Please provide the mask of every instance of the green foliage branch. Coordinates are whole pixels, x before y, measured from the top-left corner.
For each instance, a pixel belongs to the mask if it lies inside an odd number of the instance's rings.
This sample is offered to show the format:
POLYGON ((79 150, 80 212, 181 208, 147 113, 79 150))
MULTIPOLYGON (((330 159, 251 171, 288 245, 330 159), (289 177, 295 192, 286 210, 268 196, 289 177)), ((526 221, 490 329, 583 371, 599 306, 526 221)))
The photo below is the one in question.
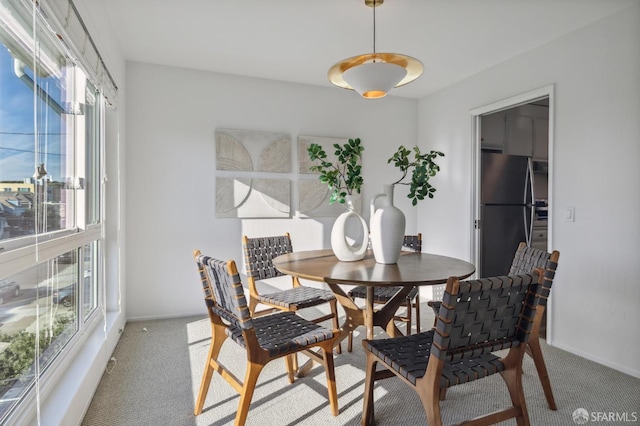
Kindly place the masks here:
POLYGON ((426 197, 433 198, 436 190, 429 182, 430 178, 434 177, 440 170, 440 166, 433 161, 438 157, 444 157, 443 152, 432 150, 422 155, 417 145, 410 150, 401 145, 387 162, 392 164, 402 172, 402 176, 393 185, 399 184, 410 185, 410 189, 408 196, 412 201, 412 205, 416 205, 419 200, 423 200, 426 197), (410 182, 403 182, 410 172, 411 172, 411 178, 410 182), (413 158, 410 157, 413 152, 413 158))
POLYGON ((344 204, 348 195, 352 195, 355 192, 360 193, 363 182, 362 174, 362 167, 359 163, 364 149, 359 138, 354 139, 350 139, 342 146, 338 144, 333 144, 335 151, 334 153, 337 159, 335 165, 327 160, 327 154, 321 145, 313 143, 308 147, 307 151, 311 160, 318 162, 309 169, 314 172, 318 172, 320 181, 327 184, 331 192, 329 200, 329 205, 337 201, 342 204, 344 204))
MULTIPOLYGON (((12 380, 16 379, 34 365, 34 360, 36 357, 35 345, 36 337, 35 333, 23 330, 15 334, 0 334, 0 341, 10 343, 0 355, 0 396, 2 393, 3 383, 11 383, 12 380)), ((51 333, 44 329, 39 335, 39 345, 41 353, 38 356, 63 332, 72 319, 65 315, 56 317, 51 333)))

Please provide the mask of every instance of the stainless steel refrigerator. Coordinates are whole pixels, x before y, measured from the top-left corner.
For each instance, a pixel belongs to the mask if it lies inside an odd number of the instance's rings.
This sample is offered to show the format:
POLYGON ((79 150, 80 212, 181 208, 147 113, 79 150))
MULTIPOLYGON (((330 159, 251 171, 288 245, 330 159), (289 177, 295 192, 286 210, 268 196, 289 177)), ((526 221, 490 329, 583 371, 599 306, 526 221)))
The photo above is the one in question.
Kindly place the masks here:
POLYGON ((530 245, 533 226, 535 202, 534 204, 533 171, 532 162, 530 157, 482 152, 481 165, 480 258, 480 277, 487 277, 504 275, 508 274, 513 258, 519 243, 523 241, 530 245))

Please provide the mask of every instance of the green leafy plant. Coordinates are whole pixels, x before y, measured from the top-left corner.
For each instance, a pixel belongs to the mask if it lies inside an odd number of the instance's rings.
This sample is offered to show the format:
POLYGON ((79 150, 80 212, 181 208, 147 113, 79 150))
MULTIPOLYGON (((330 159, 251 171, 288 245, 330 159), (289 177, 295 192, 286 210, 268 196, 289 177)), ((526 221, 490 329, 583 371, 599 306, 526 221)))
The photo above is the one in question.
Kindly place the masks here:
MULTIPOLYGON (((35 333, 23 330, 13 335, 4 334, 0 335, 0 341, 10 343, 0 355, 0 383, 9 382, 17 378, 33 366, 36 355, 35 346, 36 338, 35 333)), ((72 323, 72 319, 67 316, 57 316, 53 325, 52 332, 45 330, 39 334, 39 343, 40 353, 36 356, 39 357, 45 350, 58 336, 64 332, 66 327, 72 323)))
POLYGON ((331 192, 329 203, 332 204, 337 201, 342 204, 344 204, 348 195, 352 195, 355 192, 360 193, 363 182, 361 166, 359 163, 364 149, 359 138, 354 139, 350 139, 342 147, 338 144, 334 144, 336 160, 335 165, 327 160, 327 154, 321 145, 313 143, 307 149, 310 159, 319 162, 310 168, 311 171, 320 173, 319 180, 327 184, 331 192))
POLYGON ((408 198, 412 199, 412 204, 415 206, 419 200, 422 200, 426 197, 433 198, 436 190, 429 182, 430 178, 436 175, 440 168, 434 161, 437 157, 444 157, 443 152, 432 150, 427 153, 422 154, 417 146, 410 150, 401 145, 388 161, 388 163, 393 163, 395 167, 399 168, 403 175, 394 184, 410 185, 410 190, 408 194, 408 198), (410 172, 411 170, 411 182, 403 182, 410 172), (413 159, 410 158, 413 152, 413 159))

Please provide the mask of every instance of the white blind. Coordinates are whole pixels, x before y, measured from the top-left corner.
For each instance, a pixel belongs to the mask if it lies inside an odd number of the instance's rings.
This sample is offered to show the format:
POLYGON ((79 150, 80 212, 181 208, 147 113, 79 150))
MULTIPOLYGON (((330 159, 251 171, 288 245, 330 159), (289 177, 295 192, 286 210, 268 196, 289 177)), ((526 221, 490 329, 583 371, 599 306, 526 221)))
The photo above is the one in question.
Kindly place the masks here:
POLYGON ((85 25, 76 8, 71 0, 48 0, 39 2, 41 10, 46 19, 49 20, 58 36, 67 46, 84 68, 89 78, 96 86, 101 88, 110 107, 117 107, 117 101, 118 89, 85 25))
POLYGON ((14 0, 0 0, 0 42, 4 44, 14 58, 31 68, 36 75, 43 77, 54 75, 59 79, 61 75, 61 65, 67 62, 56 45, 55 40, 50 39, 48 34, 41 34, 38 25, 37 43, 34 39, 36 31, 33 27, 33 8, 14 0), (33 60, 37 57, 37 62, 33 60))

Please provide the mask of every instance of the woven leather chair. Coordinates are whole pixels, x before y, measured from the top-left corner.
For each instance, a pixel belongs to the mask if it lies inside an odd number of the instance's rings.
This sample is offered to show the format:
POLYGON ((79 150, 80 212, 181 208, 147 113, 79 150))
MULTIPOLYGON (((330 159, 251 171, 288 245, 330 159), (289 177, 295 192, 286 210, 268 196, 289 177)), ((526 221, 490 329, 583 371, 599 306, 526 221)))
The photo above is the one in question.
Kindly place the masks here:
MULTIPOLYGON (((559 251, 554 251, 551 253, 536 248, 528 247, 525 242, 521 242, 515 254, 509 273, 511 275, 529 273, 538 268, 544 268, 545 279, 544 284, 546 293, 541 300, 537 309, 532 338, 527 342, 526 351, 533 359, 548 405, 551 410, 556 410, 557 408, 539 341, 539 335, 541 324, 543 320, 547 302, 547 298, 551 288, 559 260, 559 251)), ((442 301, 429 301, 428 304, 433 308, 436 315, 436 321, 442 301)), ((443 391, 442 399, 445 395, 443 391)))
MULTIPOLYGON (((292 277, 292 288, 262 295, 257 288, 257 281, 286 275, 274 267, 273 259, 278 256, 292 252, 292 245, 289 232, 282 236, 276 236, 249 238, 245 235, 242 239, 246 273, 248 277, 250 295, 249 308, 252 315, 260 315, 278 310, 294 312, 306 308, 328 303, 330 307, 331 313, 311 320, 316 323, 332 319, 334 328, 339 329, 337 303, 335 295, 330 291, 312 287, 302 286, 297 277, 292 277), (258 304, 270 305, 272 307, 255 313, 258 304)), ((336 351, 341 354, 341 348, 339 344, 336 351)))
POLYGON ((551 254, 541 250, 529 247, 523 242, 521 242, 516 253, 510 270, 510 274, 519 274, 531 271, 537 267, 544 267, 545 279, 543 283, 545 292, 542 297, 536 311, 536 315, 533 333, 526 346, 526 351, 532 358, 542 385, 544 393, 550 409, 557 410, 557 408, 546 366, 541 349, 539 338, 540 328, 543 320, 548 298, 558 264, 560 252, 554 250, 551 254))
POLYGON ((424 408, 429 426, 442 426, 439 398, 441 390, 499 373, 505 381, 512 403, 511 407, 471 420, 468 424, 491 424, 515 417, 519 425, 529 425, 529 419, 522 384, 522 365, 525 347, 533 327, 536 307, 540 299, 543 277, 539 270, 534 273, 464 281, 452 277, 448 280, 436 327, 426 332, 397 338, 374 340, 362 340, 367 357, 364 401, 362 425, 373 425, 374 409, 373 394, 375 381, 396 376, 416 390, 424 408), (509 348, 508 354, 503 358, 497 357, 493 352, 509 348))
POLYGON ((328 392, 331 411, 335 417, 338 413, 338 406, 333 357, 333 347, 339 335, 338 330, 330 330, 306 320, 292 312, 280 312, 253 318, 249 310, 235 262, 231 260, 225 262, 202 255, 197 249, 193 254, 199 271, 212 330, 212 337, 206 364, 194 410, 194 415, 200 415, 214 371, 216 371, 241 395, 235 419, 236 426, 245 424, 252 397, 260 372, 266 364, 275 359, 285 357, 290 382, 293 383, 293 355, 301 351, 325 367, 328 392), (218 360, 219 351, 228 336, 246 350, 247 366, 244 381, 240 380, 218 360), (319 347, 320 353, 310 350, 319 347))
MULTIPOLYGON (((407 323, 407 334, 411 334, 412 314, 412 306, 415 310, 416 328, 416 332, 420 333, 420 308, 418 295, 420 291, 415 286, 406 297, 406 314, 394 316, 394 320, 407 323)), ((374 303, 379 304, 385 304, 399 292, 401 287, 374 287, 374 303)), ((420 232, 416 235, 404 235, 403 247, 411 251, 418 252, 422 252, 422 236, 420 232)), ((366 299, 367 286, 356 286, 348 292, 349 297, 355 300, 357 298, 366 299)), ((348 337, 348 352, 352 351, 353 336, 351 332, 348 337)))

